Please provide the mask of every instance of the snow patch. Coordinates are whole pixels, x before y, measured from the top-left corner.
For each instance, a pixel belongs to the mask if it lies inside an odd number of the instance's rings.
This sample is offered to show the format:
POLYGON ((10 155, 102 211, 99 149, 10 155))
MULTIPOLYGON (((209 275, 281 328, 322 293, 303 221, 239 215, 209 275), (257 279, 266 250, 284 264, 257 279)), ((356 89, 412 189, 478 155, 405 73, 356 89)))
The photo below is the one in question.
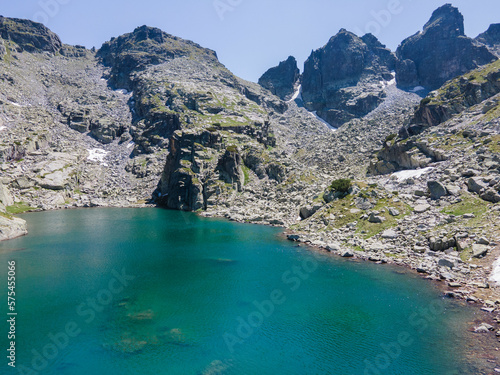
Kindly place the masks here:
POLYGON ((292 102, 298 99, 302 100, 302 88, 300 84, 290 100, 287 102, 292 102))
POLYGON ((408 179, 411 178, 418 178, 434 169, 433 167, 429 167, 425 168, 416 170, 405 170, 394 173, 391 175, 391 179, 397 179, 398 182, 403 182, 408 179))
POLYGON ((415 87, 411 90, 410 91, 410 92, 414 93, 418 93, 417 92, 425 90, 425 88, 421 86, 417 86, 415 87))
POLYGON ((0 131, 5 130, 3 129, 7 129, 7 127, 5 126, 0 126, 0 131))
POLYGON ((15 102, 9 101, 10 104, 17 107, 21 107, 21 105, 15 102))
POLYGON ((492 267, 493 269, 490 275, 490 276, 489 280, 496 283, 496 284, 500 285, 500 258, 499 258, 493 263, 492 267))
POLYGON ((127 95, 129 92, 125 89, 119 89, 115 90, 115 92, 120 93, 124 95, 127 95))
POLYGON ((93 161, 100 162, 102 166, 107 166, 107 164, 103 162, 106 156, 109 152, 102 149, 96 148, 87 150, 89 152, 89 156, 87 158, 88 160, 93 161))
MULTIPOLYGON (((302 87, 300 84, 297 88, 297 89, 291 99, 287 101, 289 103, 294 101, 298 99, 303 101, 302 96, 302 87)), ((313 112, 307 111, 319 121, 326 125, 326 126, 334 131, 338 130, 320 117, 318 116, 316 111, 313 112)))
POLYGON ((126 147, 128 148, 126 149, 128 149, 134 146, 136 144, 132 141, 128 143, 126 147))
POLYGON ((392 71, 391 73, 392 79, 388 81, 381 81, 379 82, 383 89, 384 88, 388 86, 391 86, 396 84, 396 72, 392 71))
POLYGON ((333 131, 339 130, 338 129, 334 127, 327 122, 319 116, 317 115, 317 111, 313 111, 315 112, 310 112, 316 119, 324 124, 333 131))

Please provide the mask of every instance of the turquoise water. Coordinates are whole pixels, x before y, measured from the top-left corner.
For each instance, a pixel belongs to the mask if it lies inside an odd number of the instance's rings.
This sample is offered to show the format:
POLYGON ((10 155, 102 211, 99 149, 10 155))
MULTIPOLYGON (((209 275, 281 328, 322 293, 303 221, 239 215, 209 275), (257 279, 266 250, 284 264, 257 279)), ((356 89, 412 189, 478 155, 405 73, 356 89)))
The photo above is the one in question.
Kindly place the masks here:
MULTIPOLYGON (((204 219, 192 214, 156 209, 88 209, 26 214, 30 232, 28 236, 0 244, 0 263, 2 279, 6 279, 8 260, 15 260, 17 269, 16 366, 21 373, 64 374, 341 374, 460 374, 473 372, 462 363, 461 341, 470 312, 439 296, 430 283, 387 266, 350 262, 318 254, 283 240, 279 230, 269 227, 239 224, 215 219, 204 219)), ((1 373, 19 373, 0 362, 1 373)), ((0 301, 7 301, 6 287, 1 286, 0 301)), ((6 337, 2 334, 2 349, 8 348, 6 337)))

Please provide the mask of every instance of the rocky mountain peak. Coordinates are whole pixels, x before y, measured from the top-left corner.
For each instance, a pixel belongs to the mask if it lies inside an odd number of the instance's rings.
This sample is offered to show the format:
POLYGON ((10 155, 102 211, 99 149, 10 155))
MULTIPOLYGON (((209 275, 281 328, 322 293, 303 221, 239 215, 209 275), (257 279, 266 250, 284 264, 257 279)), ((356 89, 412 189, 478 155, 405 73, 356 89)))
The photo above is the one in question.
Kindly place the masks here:
POLYGON ((437 89, 447 81, 472 70, 479 66, 493 62, 497 58, 484 46, 480 46, 471 39, 464 35, 463 17, 458 10, 447 4, 435 11, 424 27, 423 32, 419 32, 404 40, 398 48, 396 53, 399 59, 397 70, 397 81, 399 86, 403 87, 422 86, 431 90, 437 89))
POLYGON ((424 26, 424 33, 429 32, 435 32, 439 33, 441 37, 447 37, 451 38, 465 35, 464 28, 464 18, 458 9, 450 4, 446 4, 434 11, 429 21, 424 26))
POLYGON ((271 68, 259 78, 258 84, 269 90, 274 94, 278 96, 283 100, 288 99, 294 91, 295 85, 300 77, 300 72, 297 66, 297 61, 293 56, 289 56, 287 60, 280 62, 278 66, 271 68))
POLYGON ((475 40, 481 43, 486 45, 489 49, 499 57, 500 57, 500 23, 495 24, 491 24, 488 29, 488 30, 481 34, 477 36, 475 40))
POLYGON ((383 98, 383 90, 377 85, 382 81, 392 79, 391 71, 395 68, 396 59, 393 53, 384 47, 373 35, 367 35, 362 38, 342 28, 337 35, 332 37, 324 47, 312 52, 310 56, 305 63, 302 81, 302 93, 306 108, 312 111, 317 111, 320 116, 332 125, 337 127, 356 117, 364 116, 379 105, 383 98))
POLYGON ((62 47, 62 43, 58 36, 42 24, 30 20, 11 18, 0 16, 0 37, 5 41, 9 41, 14 43, 13 48, 17 48, 19 51, 38 52, 47 52, 54 53, 59 51, 62 47))
POLYGON ((142 26, 135 29, 132 33, 128 33, 104 43, 97 53, 97 55, 102 61, 104 65, 111 67, 110 79, 110 83, 114 86, 128 89, 132 89, 131 79, 130 75, 135 71, 143 71, 147 66, 156 65, 175 58, 193 56, 199 61, 203 61, 218 62, 216 52, 202 47, 194 42, 173 36, 157 28, 146 26, 142 26))

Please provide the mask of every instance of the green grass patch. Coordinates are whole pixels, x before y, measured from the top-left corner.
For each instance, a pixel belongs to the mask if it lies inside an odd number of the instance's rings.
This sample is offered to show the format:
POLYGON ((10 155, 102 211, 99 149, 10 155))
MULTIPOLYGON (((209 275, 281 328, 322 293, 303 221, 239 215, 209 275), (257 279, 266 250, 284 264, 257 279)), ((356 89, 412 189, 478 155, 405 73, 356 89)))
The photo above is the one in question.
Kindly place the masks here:
POLYGON ((474 214, 477 220, 488 211, 488 203, 477 197, 469 193, 465 193, 465 194, 461 196, 462 201, 448 206, 441 211, 443 213, 457 216, 461 216, 465 214, 474 214))
POLYGON ((247 166, 243 165, 242 164, 242 169, 244 176, 244 185, 247 185, 250 181, 250 170, 247 166))
POLYGON ((9 213, 0 212, 0 216, 5 218, 11 220, 13 219, 12 215, 8 214, 9 213))
POLYGON ((412 208, 408 205, 402 202, 393 202, 386 199, 380 199, 372 210, 380 212, 379 216, 383 217, 386 220, 381 223, 371 223, 367 220, 362 220, 358 222, 357 229, 358 227, 357 233, 362 234, 365 238, 369 238, 374 236, 386 230, 397 226, 397 221, 402 218, 408 215, 412 212, 412 208), (395 208, 400 212, 400 216, 394 217, 388 213, 389 208, 395 208), (385 208, 385 213, 380 211, 385 208))
POLYGON ((7 213, 15 215, 16 214, 20 214, 25 212, 34 210, 35 208, 28 205, 22 202, 18 203, 15 203, 14 205, 6 207, 6 209, 7 213))
POLYGON ((337 192, 343 193, 347 193, 350 188, 352 185, 352 181, 349 179, 336 179, 338 180, 334 180, 330 186, 331 189, 337 192))
MULTIPOLYGON (((491 152, 498 153, 500 153, 500 135, 495 135, 491 137, 492 140, 487 146, 491 152)), ((500 117, 500 105, 497 109, 498 111, 498 116, 496 117, 500 117)))
POLYGON ((465 262, 469 262, 470 258, 472 257, 473 253, 471 248, 465 248, 459 255, 460 259, 465 262))

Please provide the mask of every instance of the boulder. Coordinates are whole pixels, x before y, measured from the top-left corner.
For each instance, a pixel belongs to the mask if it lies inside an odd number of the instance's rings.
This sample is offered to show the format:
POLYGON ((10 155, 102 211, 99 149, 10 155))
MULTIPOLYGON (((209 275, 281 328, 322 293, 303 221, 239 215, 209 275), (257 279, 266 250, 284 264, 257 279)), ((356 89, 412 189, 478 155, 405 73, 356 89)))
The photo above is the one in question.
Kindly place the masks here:
POLYGON ((494 330, 494 327, 489 324, 486 323, 482 323, 482 324, 475 328, 474 331, 476 333, 487 333, 494 330))
POLYGON ((341 248, 340 244, 331 242, 332 243, 328 243, 326 249, 331 252, 334 251, 340 251, 341 249, 341 248))
POLYGON ((34 186, 35 183, 31 180, 26 177, 19 177, 14 181, 13 186, 19 189, 27 189, 34 186))
POLYGON ((365 198, 359 197, 355 199, 355 206, 359 209, 364 210, 364 211, 372 209, 374 206, 374 204, 367 198, 365 198))
POLYGON ((453 185, 448 185, 447 184, 446 189, 450 195, 455 196, 459 196, 461 191, 460 187, 453 185))
POLYGON ((429 248, 434 251, 444 251, 450 248, 452 248, 456 246, 456 240, 453 238, 445 238, 447 237, 442 238, 430 237, 429 240, 429 248))
POLYGON ((377 214, 373 213, 372 212, 369 216, 368 221, 371 223, 381 223, 385 221, 385 218, 377 214))
POLYGON ((389 230, 385 230, 381 235, 382 238, 387 239, 395 239, 399 237, 399 234, 393 229, 387 229, 389 230))
POLYGON ((434 180, 431 180, 427 182, 427 184, 430 194, 431 199, 436 200, 440 199, 441 197, 446 196, 448 192, 446 188, 443 184, 438 181, 434 180))
POLYGON ((475 258, 479 258, 483 257, 487 254, 488 250, 488 246, 479 244, 473 244, 472 247, 472 257, 475 258))
POLYGON ((429 210, 431 206, 428 204, 420 204, 414 207, 414 212, 418 214, 421 213, 423 213, 429 210))
POLYGON ((389 208, 389 214, 392 216, 396 217, 400 215, 400 211, 394 208, 389 208))
POLYGON ((0 203, 1 203, 6 207, 10 206, 14 204, 14 199, 12 195, 7 187, 1 183, 0 184, 0 203))
POLYGON ((479 194, 482 190, 488 187, 488 184, 483 181, 483 178, 479 177, 470 177, 467 183, 469 192, 473 192, 479 194))
POLYGON ((480 194, 480 198, 486 201, 494 203, 499 203, 500 201, 500 194, 496 191, 490 188, 489 188, 480 194))
POLYGON ((427 248, 422 246, 417 246, 417 245, 413 247, 413 251, 417 253, 422 254, 426 252, 427 250, 427 248))
POLYGON ((480 237, 477 241, 478 244, 483 245, 490 245, 490 241, 484 237, 480 237))
POLYGON ((440 258, 438 261, 438 265, 442 267, 447 267, 451 269, 452 268, 456 267, 458 263, 457 262, 456 260, 452 260, 447 258, 440 258))
POLYGON ((302 220, 304 220, 310 217, 316 213, 322 206, 321 204, 316 204, 305 207, 303 207, 299 210, 299 214, 302 220))
POLYGON ((68 172, 60 171, 56 171, 46 175, 38 180, 38 185, 45 189, 56 190, 64 190, 67 185, 68 187, 69 181, 69 176, 68 172))

